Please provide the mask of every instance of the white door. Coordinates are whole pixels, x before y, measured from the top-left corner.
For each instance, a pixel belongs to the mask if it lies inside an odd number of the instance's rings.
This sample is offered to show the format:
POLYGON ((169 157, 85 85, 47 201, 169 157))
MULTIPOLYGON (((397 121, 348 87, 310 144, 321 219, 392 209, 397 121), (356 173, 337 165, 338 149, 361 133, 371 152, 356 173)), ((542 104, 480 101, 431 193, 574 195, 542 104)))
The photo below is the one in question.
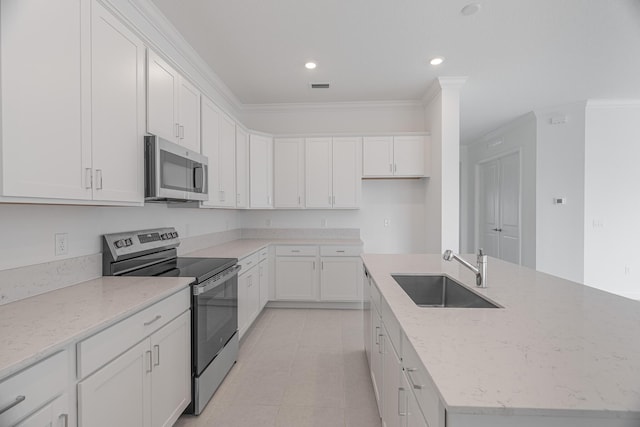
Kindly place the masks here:
POLYGON ((91 95, 92 121, 92 163, 94 171, 93 199, 98 200, 133 202, 143 202, 144 198, 144 149, 143 145, 145 104, 144 95, 144 62, 145 46, 131 31, 95 0, 92 4, 92 40, 91 71, 92 91, 91 95))
POLYGON ((155 333, 151 336, 152 364, 153 362, 151 381, 152 398, 151 403, 151 426, 157 426, 168 427, 173 425, 180 415, 191 401, 191 370, 190 311, 187 311, 155 333))
POLYGON ((89 57, 80 40, 90 35, 81 26, 81 19, 89 10, 87 3, 76 0, 1 0, 0 5, 0 73, 2 92, 2 180, 2 193, 6 196, 75 199, 91 199, 91 169, 90 116, 84 108, 86 102, 90 102, 90 83, 88 69, 83 69, 82 59, 89 57))
POLYGON ((425 172, 425 140, 423 136, 404 136, 400 137, 394 137, 394 176, 424 176, 425 172))
POLYGON ((332 173, 333 203, 333 208, 359 208, 361 198, 362 154, 362 142, 361 138, 333 138, 332 161, 332 173))
POLYGON ((320 284, 320 299, 324 301, 358 301, 360 298, 360 288, 361 278, 360 259, 355 257, 321 257, 320 284))
POLYGON ((261 310, 267 303, 269 299, 269 277, 268 260, 264 259, 258 264, 259 270, 259 278, 260 286, 259 284, 260 293, 259 297, 260 301, 259 306, 261 310))
POLYGON ((148 49, 147 54, 147 132, 176 143, 178 142, 179 128, 177 107, 178 103, 178 84, 179 76, 177 72, 156 54, 152 51, 148 49))
POLYGON ((239 127, 236 127, 236 208, 247 208, 249 200, 249 173, 248 169, 249 159, 248 155, 249 151, 248 140, 248 133, 239 127))
POLYGON ((305 206, 308 208, 331 208, 333 204, 332 177, 332 138, 307 138, 305 141, 305 167, 306 199, 305 206))
POLYGON ((515 153, 484 163, 479 166, 479 246, 484 249, 485 254, 518 264, 520 263, 520 164, 519 153, 515 153))
POLYGON ((220 153, 220 121, 221 113, 211 100, 203 96, 201 104, 201 144, 202 154, 207 156, 209 162, 208 173, 208 192, 209 200, 201 202, 205 206, 220 206, 221 202, 220 185, 220 170, 218 166, 221 162, 220 153))
POLYGON ((288 138, 284 139, 275 139, 274 144, 274 206, 277 208, 298 208, 303 207, 304 181, 305 168, 304 147, 304 140, 300 138, 288 138))
POLYGON ((147 338, 78 384, 78 427, 151 427, 150 410, 152 361, 151 356, 150 342, 147 338))
POLYGON ((316 300, 316 257, 303 257, 277 257, 276 262, 276 280, 275 284, 276 290, 276 299, 281 300, 290 300, 307 301, 316 300))
POLYGON ((17 427, 67 427, 69 424, 69 415, 68 398, 66 394, 63 394, 34 413, 19 423, 14 426, 17 427))
POLYGON ((363 140, 363 177, 381 177, 393 175, 393 137, 365 137, 363 140))
POLYGON ((200 141, 200 93, 196 87, 181 76, 179 80, 178 101, 178 111, 179 133, 179 143, 186 148, 199 153, 201 152, 200 141))
POLYGON ((273 148, 273 141, 267 137, 256 135, 250 135, 249 140, 249 162, 250 184, 250 204, 251 208, 273 208, 273 182, 272 167, 273 161, 272 156, 273 148))
POLYGON ((220 124, 220 145, 218 169, 221 197, 220 205, 223 207, 235 207, 236 203, 236 157, 235 150, 236 144, 235 140, 236 136, 236 126, 235 121, 225 114, 222 114, 220 124))

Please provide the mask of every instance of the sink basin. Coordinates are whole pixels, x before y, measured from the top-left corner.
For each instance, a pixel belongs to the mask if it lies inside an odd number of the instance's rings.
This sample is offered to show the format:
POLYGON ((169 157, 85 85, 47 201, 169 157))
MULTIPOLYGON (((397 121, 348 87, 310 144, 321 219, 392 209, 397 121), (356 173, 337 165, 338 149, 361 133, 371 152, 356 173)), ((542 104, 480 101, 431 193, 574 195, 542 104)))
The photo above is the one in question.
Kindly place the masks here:
POLYGON ((437 276, 417 275, 391 275, 394 279, 413 301, 420 307, 445 307, 468 308, 499 308, 501 307, 493 303, 454 280, 446 276, 436 275, 437 276))

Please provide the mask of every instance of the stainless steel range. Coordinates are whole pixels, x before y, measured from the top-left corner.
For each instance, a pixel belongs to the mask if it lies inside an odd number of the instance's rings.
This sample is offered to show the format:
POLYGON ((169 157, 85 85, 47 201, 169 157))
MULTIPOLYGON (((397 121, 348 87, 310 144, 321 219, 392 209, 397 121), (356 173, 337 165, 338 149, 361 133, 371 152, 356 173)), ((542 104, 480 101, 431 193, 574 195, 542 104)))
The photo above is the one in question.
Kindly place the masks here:
POLYGON ((192 401, 186 412, 200 414, 237 359, 238 345, 238 334, 237 309, 238 305, 237 276, 239 268, 236 258, 200 258, 178 257, 176 248, 180 245, 179 235, 174 228, 160 228, 103 235, 103 276, 157 276, 194 277, 192 288, 191 320, 192 334, 191 344, 192 364, 192 401))

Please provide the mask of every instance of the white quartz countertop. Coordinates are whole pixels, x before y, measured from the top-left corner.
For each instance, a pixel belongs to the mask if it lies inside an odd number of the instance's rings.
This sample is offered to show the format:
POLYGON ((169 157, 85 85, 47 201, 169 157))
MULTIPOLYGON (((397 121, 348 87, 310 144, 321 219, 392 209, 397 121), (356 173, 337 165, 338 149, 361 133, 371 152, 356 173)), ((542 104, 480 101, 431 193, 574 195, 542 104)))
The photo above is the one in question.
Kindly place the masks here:
POLYGON ((440 255, 388 255, 366 254, 361 257, 372 277, 431 376, 448 411, 463 413, 506 414, 578 414, 640 419, 640 302, 628 299, 492 258, 488 265, 488 289, 474 287, 474 275, 459 263, 443 261, 440 255), (397 273, 414 274, 447 274, 504 307, 499 309, 441 308, 419 308, 390 276, 397 273))
POLYGON ((249 255, 271 244, 276 245, 333 245, 360 246, 364 243, 358 239, 239 239, 230 242, 184 254, 184 256, 193 257, 217 257, 236 258, 240 259, 249 255))
POLYGON ((7 376, 61 349, 72 342, 80 340, 141 310, 185 288, 192 282, 194 278, 156 277, 104 277, 0 306, 0 378, 7 376))

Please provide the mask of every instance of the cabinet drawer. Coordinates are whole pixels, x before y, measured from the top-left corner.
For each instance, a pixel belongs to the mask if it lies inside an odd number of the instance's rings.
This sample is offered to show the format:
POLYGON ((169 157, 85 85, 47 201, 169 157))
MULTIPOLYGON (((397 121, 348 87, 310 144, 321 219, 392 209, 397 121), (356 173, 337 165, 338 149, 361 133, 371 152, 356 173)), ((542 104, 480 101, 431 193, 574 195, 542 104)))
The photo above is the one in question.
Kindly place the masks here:
POLYGON ((0 414, 0 426, 6 426, 13 425, 22 418, 40 407, 65 391, 69 376, 68 352, 64 350, 52 356, 31 366, 24 370, 0 382, 0 411, 15 402, 20 402, 0 414))
POLYGON ((276 246, 276 256, 316 256, 318 251, 316 246, 276 246))
POLYGON ((419 406, 422 411, 429 426, 440 427, 445 425, 445 412, 444 407, 439 398, 435 385, 411 344, 403 336, 403 346, 402 350, 403 354, 403 367, 409 384, 409 388, 414 392, 419 406))
POLYGON ((400 355, 402 354, 401 349, 401 328, 399 324, 386 301, 383 297, 380 302, 381 310, 381 315, 387 331, 390 340, 397 354, 400 355))
POLYGON ((260 262, 267 259, 268 257, 268 247, 259 250, 260 262))
POLYGON ((190 307, 190 287, 189 287, 111 326, 84 340, 77 344, 77 373, 80 380, 95 371, 178 316, 190 307))
POLYGON ((361 253, 361 246, 345 246, 334 245, 330 246, 320 246, 320 256, 359 256, 361 253))
POLYGON ((243 258, 238 261, 238 263, 241 267, 239 274, 242 274, 250 269, 259 263, 260 259, 260 254, 259 252, 255 252, 243 258))

